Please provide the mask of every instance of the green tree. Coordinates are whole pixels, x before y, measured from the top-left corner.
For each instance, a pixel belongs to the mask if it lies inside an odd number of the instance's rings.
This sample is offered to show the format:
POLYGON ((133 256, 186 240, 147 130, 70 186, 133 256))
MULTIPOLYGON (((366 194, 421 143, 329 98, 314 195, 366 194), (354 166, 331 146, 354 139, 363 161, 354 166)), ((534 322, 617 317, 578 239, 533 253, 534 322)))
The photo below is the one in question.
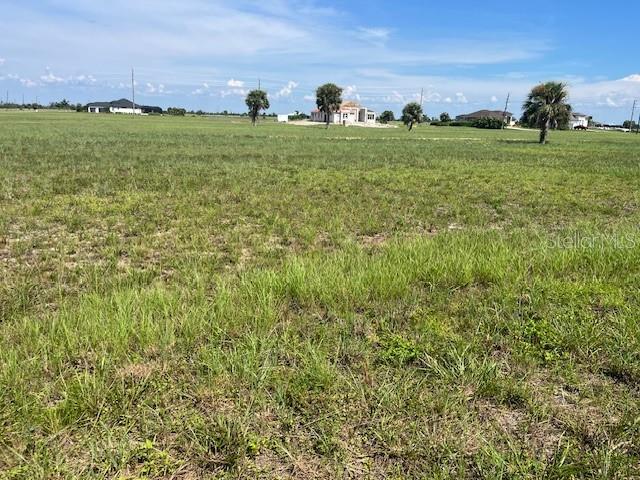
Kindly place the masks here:
POLYGON ((572 108, 567 102, 568 98, 568 92, 566 84, 559 82, 548 82, 536 86, 532 89, 523 105, 523 118, 528 125, 540 128, 540 134, 539 141, 541 145, 546 143, 549 130, 557 128, 568 123, 572 108))
POLYGON ((266 110, 270 107, 270 103, 266 92, 262 90, 253 90, 248 93, 245 102, 249 110, 249 116, 251 117, 252 125, 256 126, 257 119, 261 110, 266 110))
POLYGON ((332 83, 328 83, 319 87, 316 91, 316 104, 319 110, 325 114, 326 118, 326 126, 329 127, 331 115, 339 110, 342 103, 342 95, 343 89, 332 83))
POLYGON ((408 128, 410 132, 412 130, 414 125, 422 122, 424 117, 422 106, 416 102, 411 102, 404 107, 402 114, 402 121, 408 128))
POLYGON ((448 112, 445 112, 441 113, 439 118, 440 122, 450 122, 451 120, 451 118, 448 112))
POLYGON ((383 112, 382 113, 379 118, 381 122, 385 124, 391 122, 395 121, 395 116, 393 112, 388 110, 387 110, 383 112))

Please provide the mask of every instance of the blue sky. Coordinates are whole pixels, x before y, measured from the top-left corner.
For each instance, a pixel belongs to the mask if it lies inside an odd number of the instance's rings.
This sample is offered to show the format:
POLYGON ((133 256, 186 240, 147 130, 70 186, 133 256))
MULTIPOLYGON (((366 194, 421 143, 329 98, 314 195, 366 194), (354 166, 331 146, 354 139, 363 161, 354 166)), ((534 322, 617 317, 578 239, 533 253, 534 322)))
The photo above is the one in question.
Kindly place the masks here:
POLYGON ((446 111, 453 115, 483 108, 502 109, 508 92, 513 98, 510 110, 517 113, 527 91, 539 81, 558 80, 569 83, 573 108, 607 122, 621 122, 630 116, 633 99, 640 98, 640 66, 638 48, 640 33, 640 1, 614 7, 591 1, 567 1, 538 4, 486 0, 481 2, 459 0, 454 2, 353 0, 348 2, 303 0, 27 0, 2 0, 0 23, 0 92, 9 91, 10 99, 46 102, 64 97, 78 103, 130 96, 130 67, 136 66, 137 100, 146 104, 200 109, 244 111, 243 96, 260 81, 271 97, 272 111, 282 113, 313 108, 313 92, 318 85, 331 80, 345 88, 345 95, 375 109, 400 111, 405 102, 417 99, 424 88, 425 109, 430 116, 446 111))

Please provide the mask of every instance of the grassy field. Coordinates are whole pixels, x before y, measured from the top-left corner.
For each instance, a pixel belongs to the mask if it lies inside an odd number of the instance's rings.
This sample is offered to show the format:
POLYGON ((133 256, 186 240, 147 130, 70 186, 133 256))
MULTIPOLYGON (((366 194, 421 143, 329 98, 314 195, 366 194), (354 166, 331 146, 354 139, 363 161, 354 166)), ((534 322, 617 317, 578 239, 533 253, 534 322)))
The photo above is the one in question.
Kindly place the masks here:
POLYGON ((403 478, 447 479, 640 478, 640 136, 597 132, 552 132, 550 145, 539 147, 536 132, 421 127, 411 133, 403 129, 314 128, 195 118, 134 118, 27 112, 0 114, 0 479, 403 478))

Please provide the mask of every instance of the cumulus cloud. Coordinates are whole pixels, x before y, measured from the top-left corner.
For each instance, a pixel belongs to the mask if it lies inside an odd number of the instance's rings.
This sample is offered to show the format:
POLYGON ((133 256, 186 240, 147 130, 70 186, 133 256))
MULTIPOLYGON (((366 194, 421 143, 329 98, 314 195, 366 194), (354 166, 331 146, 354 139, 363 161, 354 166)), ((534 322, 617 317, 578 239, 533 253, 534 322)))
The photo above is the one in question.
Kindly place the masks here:
POLYGON ((46 75, 42 75, 40 78, 41 81, 46 84, 62 84, 67 82, 64 78, 56 76, 50 70, 46 75))
POLYGON ((348 99, 354 100, 358 100, 358 102, 361 98, 355 85, 349 85, 343 89, 343 98, 348 99))
POLYGON ((403 95, 399 92, 394 90, 391 94, 384 97, 384 102, 389 103, 401 104, 405 103, 405 96, 403 95))
POLYGON ((0 66, 2 66, 6 63, 6 59, 2 58, 0 58, 0 66))
POLYGON ((227 82, 227 86, 234 88, 240 88, 244 87, 244 81, 236 80, 232 78, 227 82))
POLYGON ((88 74, 90 75, 81 75, 74 77, 70 77, 70 81, 77 84, 86 85, 93 85, 97 83, 97 79, 92 75, 88 74))
POLYGON ((456 102, 465 104, 469 102, 468 101, 466 97, 463 92, 459 92, 455 94, 456 98, 456 102))
POLYGON ((165 93, 165 86, 162 84, 158 84, 157 86, 152 83, 147 82, 149 83, 146 83, 146 93, 151 94, 161 94, 165 93))
POLYGON ((246 96, 249 92, 249 90, 240 88, 232 88, 234 89, 223 90, 219 92, 221 97, 223 98, 231 96, 246 96))
POLYGON ((640 74, 633 74, 623 78, 622 81, 635 82, 640 82, 640 74))
POLYGON ((498 99, 495 95, 491 97, 491 102, 494 103, 498 102, 498 99))
POLYGON ((276 95, 277 98, 284 97, 289 97, 293 92, 299 85, 297 82, 293 81, 289 81, 286 86, 283 87, 276 95))
POLYGON ((38 86, 38 83, 30 79, 26 78, 21 78, 20 81, 20 83, 24 86, 28 88, 32 88, 38 86))
POLYGON ((302 98, 306 101, 315 101, 316 99, 317 98, 313 95, 306 95, 302 98))

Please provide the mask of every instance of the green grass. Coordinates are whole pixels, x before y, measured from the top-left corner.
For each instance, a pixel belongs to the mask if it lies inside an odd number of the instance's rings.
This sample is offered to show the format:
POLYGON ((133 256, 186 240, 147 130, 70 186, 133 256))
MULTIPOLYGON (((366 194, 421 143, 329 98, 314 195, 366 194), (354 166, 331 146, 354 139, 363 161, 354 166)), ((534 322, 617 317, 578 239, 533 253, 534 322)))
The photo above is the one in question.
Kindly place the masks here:
POLYGON ((79 113, 0 113, 0 479, 96 478, 436 478, 440 479, 633 478, 640 476, 640 233, 640 137, 598 132, 552 132, 550 145, 536 145, 537 132, 420 127, 410 134, 405 129, 313 128, 264 123, 255 129, 239 119, 91 116, 79 113))

